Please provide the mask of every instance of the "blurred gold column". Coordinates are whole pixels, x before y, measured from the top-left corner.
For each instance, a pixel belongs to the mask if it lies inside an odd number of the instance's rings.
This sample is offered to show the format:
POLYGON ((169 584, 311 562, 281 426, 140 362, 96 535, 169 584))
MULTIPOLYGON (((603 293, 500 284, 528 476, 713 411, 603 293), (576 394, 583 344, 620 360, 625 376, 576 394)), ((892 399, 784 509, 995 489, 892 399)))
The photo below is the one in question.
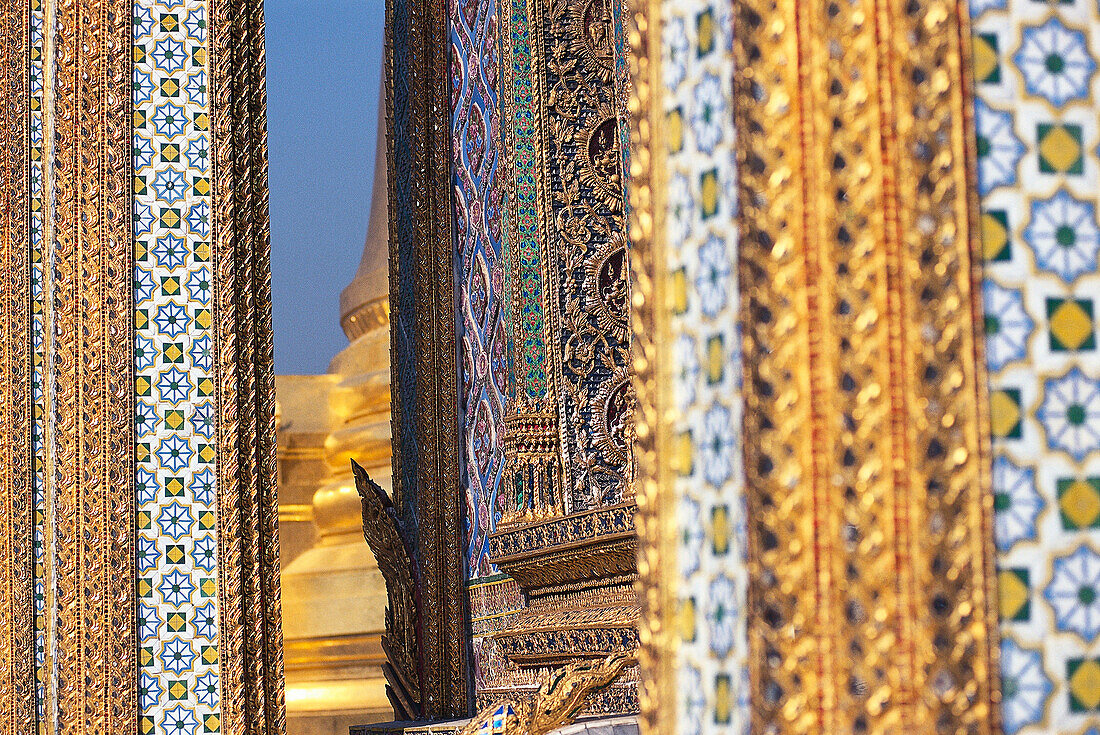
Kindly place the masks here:
POLYGON ((384 487, 391 488, 387 185, 384 119, 380 119, 370 219, 362 258, 355 277, 340 297, 340 323, 351 343, 333 358, 326 376, 280 376, 277 388, 280 402, 280 496, 284 551, 292 555, 282 574, 288 735, 344 735, 350 726, 392 718, 380 665, 386 660, 380 644, 387 598, 385 583, 363 538, 362 508, 349 465, 354 458, 384 487), (302 499, 303 490, 311 481, 316 489, 307 505, 302 499))

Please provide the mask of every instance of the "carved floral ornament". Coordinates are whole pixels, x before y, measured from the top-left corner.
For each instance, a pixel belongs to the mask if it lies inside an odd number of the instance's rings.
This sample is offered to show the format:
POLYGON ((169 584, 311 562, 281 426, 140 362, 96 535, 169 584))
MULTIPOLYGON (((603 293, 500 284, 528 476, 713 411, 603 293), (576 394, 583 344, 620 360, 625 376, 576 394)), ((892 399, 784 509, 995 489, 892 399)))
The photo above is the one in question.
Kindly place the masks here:
MULTIPOLYGON (((519 598, 482 637, 501 678, 478 681, 466 635, 473 587, 465 565, 464 420, 457 246, 454 204, 450 16, 438 2, 393 0, 388 15, 395 489, 391 497, 362 480, 369 534, 392 593, 386 641, 395 710, 427 720, 469 715, 484 696, 511 702, 511 724, 536 733, 584 712, 638 709, 647 731, 1036 733, 1065 723, 1085 733, 1099 701, 1092 586, 1071 582, 1095 555, 1085 540, 1097 451, 1092 425, 1097 368, 1089 312, 1095 250, 1094 3, 974 2, 975 52, 966 7, 957 0, 774 1, 513 2, 498 10, 501 63, 480 76, 502 81, 500 120, 472 112, 485 135, 465 135, 477 170, 498 145, 503 195, 495 200, 508 246, 477 266, 471 315, 510 314, 472 370, 505 365, 488 385, 509 400, 470 415, 502 431, 503 467, 486 482, 485 569, 510 580, 519 598), (1066 656, 1022 603, 1049 614, 1066 656), (994 560, 1010 560, 1000 586, 1017 597, 994 596, 994 560)), ((257 2, 186 2, 182 22, 152 16, 153 2, 10 2, 2 6, 0 63, 4 63, 1 340, 0 503, 0 733, 40 720, 59 732, 129 733, 145 717, 228 734, 281 731, 266 228, 262 16, 257 2), (141 75, 175 63, 175 41, 209 81, 175 114, 162 77, 146 90, 141 75), (182 537, 200 523, 217 559, 156 544, 137 556, 144 539, 182 537), (153 202, 177 194, 174 137, 187 138, 187 216, 153 202), (185 704, 168 700, 155 657, 188 670, 185 704), (199 625, 214 619, 217 644, 192 649, 199 625), (159 637, 171 611, 192 637, 159 637), (176 597, 192 583, 216 611, 176 597), (183 553, 193 560, 186 582, 168 567, 183 553)))
POLYGON ((489 560, 522 592, 522 603, 482 627, 477 652, 494 673, 474 685, 479 703, 533 685, 524 666, 552 670, 563 662, 553 646, 588 639, 574 654, 592 661, 620 653, 600 648, 622 630, 625 654, 637 649, 640 712, 649 733, 756 727, 768 732, 994 732, 999 726, 998 632, 994 596, 988 411, 975 284, 979 258, 968 22, 956 0, 903 3, 881 0, 811 7, 795 2, 514 2, 501 17, 502 183, 507 260, 501 304, 506 303, 510 385, 505 409, 500 514, 486 531, 489 560))

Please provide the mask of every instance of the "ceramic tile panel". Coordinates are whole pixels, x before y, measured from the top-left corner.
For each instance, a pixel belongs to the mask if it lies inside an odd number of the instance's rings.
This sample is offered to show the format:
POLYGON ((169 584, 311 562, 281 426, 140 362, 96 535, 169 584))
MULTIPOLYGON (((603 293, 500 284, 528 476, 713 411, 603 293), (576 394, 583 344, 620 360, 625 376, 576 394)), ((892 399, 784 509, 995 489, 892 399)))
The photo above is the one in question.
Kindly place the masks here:
POLYGON ((504 308, 503 193, 498 174, 500 163, 500 130, 498 26, 496 0, 454 0, 451 5, 452 120, 455 244, 458 267, 458 332, 460 336, 460 413, 463 418, 462 468, 466 502, 466 567, 471 581, 497 573, 489 561, 487 537, 496 526, 497 494, 504 463, 503 441, 508 372, 504 308))
POLYGON ((746 592, 744 482, 741 460, 741 364, 738 313, 735 135, 733 121, 732 3, 727 0, 691 0, 662 3, 662 66, 668 154, 666 236, 672 307, 671 330, 677 419, 673 428, 676 468, 675 494, 679 499, 679 567, 669 572, 679 577, 678 719, 681 735, 742 732, 748 728, 746 662, 747 651, 745 601, 746 592))
POLYGON ((133 165, 134 169, 135 300, 136 474, 140 733, 183 735, 220 732, 216 470, 216 412, 212 320, 210 97, 208 87, 208 6, 201 0, 137 0, 134 5, 133 165))
POLYGON ((1001 623, 1004 729, 1007 735, 1049 733, 1076 735, 1100 731, 1100 356, 1096 337, 1100 292, 1100 226, 1097 219, 1100 179, 1098 115, 1100 19, 1096 0, 971 0, 979 186, 983 238, 986 351, 990 379, 994 457, 995 526, 1001 623))

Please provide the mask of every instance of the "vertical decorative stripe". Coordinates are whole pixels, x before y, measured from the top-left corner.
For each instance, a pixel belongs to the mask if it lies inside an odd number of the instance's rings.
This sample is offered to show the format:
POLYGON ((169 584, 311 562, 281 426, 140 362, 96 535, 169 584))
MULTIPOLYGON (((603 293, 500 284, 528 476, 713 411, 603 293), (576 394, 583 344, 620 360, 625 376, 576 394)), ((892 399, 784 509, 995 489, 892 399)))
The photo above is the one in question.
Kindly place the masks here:
POLYGON ((45 512, 46 646, 45 726, 48 733, 101 733, 109 735, 133 732, 136 701, 135 573, 133 467, 134 458, 132 214, 130 141, 132 69, 130 59, 131 0, 53 0, 46 5, 45 26, 53 30, 47 43, 44 124, 49 148, 45 192, 47 234, 44 241, 46 350, 45 512))
POLYGON ((133 153, 134 178, 135 338, 137 473, 136 478, 140 661, 140 732, 220 732, 219 629, 218 599, 217 416, 213 356, 213 271, 211 241, 211 139, 208 52, 208 9, 204 0, 136 0, 133 7, 134 108, 133 153))
POLYGON ((646 733, 699 733, 744 732, 748 726, 746 670, 746 595, 748 576, 744 556, 744 477, 740 462, 741 386, 740 335, 738 330, 737 237, 733 192, 737 184, 733 116, 732 4, 723 0, 700 0, 689 3, 650 1, 632 7, 631 61, 635 95, 630 193, 636 383, 638 391, 639 479, 639 573, 642 580, 642 719, 646 733))
POLYGON ((969 30, 965 4, 959 0, 891 0, 878 9, 879 37, 889 39, 889 54, 879 53, 880 68, 887 67, 889 86, 880 86, 885 157, 886 227, 896 229, 897 252, 888 255, 893 427, 896 445, 892 467, 896 484, 909 507, 896 510, 900 554, 899 579, 912 586, 901 598, 912 632, 903 631, 900 644, 912 640, 911 661, 918 675, 900 683, 900 705, 911 703, 912 720, 902 708, 901 721, 939 731, 947 721, 976 734, 1000 732, 999 640, 996 613, 987 381, 981 337, 981 305, 976 286, 980 272, 973 122, 969 107, 971 85, 969 30))
POLYGON ((671 312, 669 342, 675 366, 671 381, 670 447, 675 499, 665 511, 673 514, 677 553, 663 571, 675 579, 679 642, 675 709, 682 731, 703 733, 746 732, 748 725, 746 610, 748 572, 745 562, 745 491, 741 454, 742 417, 736 200, 737 174, 733 105, 732 3, 728 0, 696 0, 692 3, 662 3, 661 56, 659 86, 665 93, 659 108, 668 154, 663 238, 667 244, 664 263, 655 264, 667 281, 664 308, 671 312))
POLYGON ((740 199, 740 277, 756 287, 747 290, 742 306, 745 353, 744 432, 752 606, 757 610, 750 620, 753 720, 778 732, 825 731, 820 712, 833 705, 825 699, 822 680, 817 603, 815 592, 812 489, 808 477, 810 453, 805 275, 795 245, 804 235, 798 110, 798 51, 793 2, 782 3, 777 10, 749 2, 739 5, 735 40, 736 62, 741 71, 737 78, 740 190, 767 192, 767 198, 740 199), (766 531, 767 546, 760 548, 761 530, 766 531), (764 573, 772 584, 760 585, 764 573), (774 31, 767 31, 763 24, 772 22, 774 31))
POLYGON ((466 511, 463 562, 468 582, 475 687, 479 691, 495 683, 493 674, 504 666, 491 635, 518 606, 518 588, 489 561, 488 535, 494 532, 510 497, 499 497, 512 483, 501 483, 505 465, 505 413, 509 388, 510 348, 506 311, 510 306, 508 263, 504 232, 508 193, 504 183, 511 183, 502 127, 502 111, 512 108, 501 100, 500 36, 502 20, 497 0, 478 0, 464 3, 454 0, 450 4, 451 105, 451 135, 453 139, 453 193, 458 335, 462 485, 466 511))
POLYGON ((1100 455, 1100 350, 1097 335, 1100 306, 1100 223, 1097 218, 1100 183, 1098 104, 1100 97, 1100 6, 1087 0, 1036 3, 1025 0, 972 0, 977 165, 984 267, 985 353, 990 378, 995 506, 994 537, 997 549, 1004 732, 1008 735, 1073 735, 1096 732, 1100 716, 1100 455))
POLYGON ((221 732, 227 735, 280 735, 285 728, 275 466, 274 391, 270 288, 270 253, 267 184, 266 105, 263 5, 259 0, 211 0, 213 105, 213 165, 214 379, 217 395, 217 515, 219 566, 218 594, 220 633, 221 732))
POLYGON ((533 23, 527 0, 509 0, 508 58, 511 66, 508 77, 510 99, 506 99, 508 149, 511 153, 510 207, 514 214, 509 218, 509 234, 513 239, 509 247, 517 305, 512 311, 519 323, 512 336, 522 347, 516 351, 525 360, 512 368, 517 373, 516 400, 524 399, 536 407, 548 393, 549 385, 544 308, 546 301, 543 279, 543 252, 539 240, 539 181, 541 165, 535 141, 538 121, 536 109, 538 83, 533 60, 533 23))
POLYGON ((462 561, 464 500, 460 495, 458 408, 455 327, 456 290, 453 254, 452 239, 452 145, 449 95, 451 91, 447 4, 426 0, 390 0, 387 4, 388 45, 386 78, 389 128, 390 202, 390 258, 394 463, 394 503, 402 523, 416 533, 414 541, 421 577, 419 585, 420 651, 400 654, 422 660, 422 710, 428 719, 465 716, 470 708, 467 579, 462 561))
POLYGON ((954 0, 870 0, 826 7, 792 2, 741 2, 736 27, 742 281, 754 283, 742 305, 746 358, 744 447, 749 499, 751 679, 754 726, 774 732, 996 732, 999 693, 989 529, 991 521, 983 373, 975 327, 978 312, 972 289, 975 224, 969 181, 968 119, 965 110, 965 23, 954 0))
POLYGON ((28 2, 5 2, 0 9, 0 129, 3 140, 0 149, 0 348, 0 470, 0 734, 21 735, 34 731, 36 695, 34 681, 35 641, 33 588, 34 478, 31 314, 28 307, 33 289, 31 270, 31 238, 28 227, 32 199, 34 134, 29 129, 32 113, 29 108, 34 80, 30 55, 32 30, 28 2))
POLYGON ((31 325, 31 344, 33 356, 32 389, 33 495, 35 568, 34 581, 36 712, 39 723, 43 722, 45 639, 44 528, 44 435, 46 414, 44 401, 45 365, 45 309, 43 287, 45 277, 43 240, 44 226, 43 178, 45 162, 43 156, 43 100, 44 10, 42 0, 30 0, 30 171, 31 325))
POLYGON ((455 261, 457 266, 458 314, 461 395, 459 413, 462 418, 462 481, 466 496, 466 570, 471 580, 496 573, 489 561, 487 536, 496 529, 497 495, 504 463, 504 415, 508 376, 508 350, 503 311, 507 297, 504 291, 506 261, 503 250, 503 194, 498 176, 506 172, 501 163, 501 126, 497 84, 499 76, 497 0, 463 3, 453 0, 450 10, 450 49, 452 69, 452 112, 455 261))

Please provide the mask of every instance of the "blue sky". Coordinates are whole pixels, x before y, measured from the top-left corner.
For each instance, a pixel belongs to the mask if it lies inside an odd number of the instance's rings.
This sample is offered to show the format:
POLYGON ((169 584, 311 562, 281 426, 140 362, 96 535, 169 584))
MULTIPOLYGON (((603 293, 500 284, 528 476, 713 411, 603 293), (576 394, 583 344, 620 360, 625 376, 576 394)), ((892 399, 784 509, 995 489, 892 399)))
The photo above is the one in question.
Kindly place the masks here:
POLYGON ((338 325, 338 294, 354 275, 362 251, 370 205, 378 95, 384 34, 384 0, 266 0, 266 34, 275 361, 276 373, 308 374, 325 372, 330 358, 348 343, 338 325))

